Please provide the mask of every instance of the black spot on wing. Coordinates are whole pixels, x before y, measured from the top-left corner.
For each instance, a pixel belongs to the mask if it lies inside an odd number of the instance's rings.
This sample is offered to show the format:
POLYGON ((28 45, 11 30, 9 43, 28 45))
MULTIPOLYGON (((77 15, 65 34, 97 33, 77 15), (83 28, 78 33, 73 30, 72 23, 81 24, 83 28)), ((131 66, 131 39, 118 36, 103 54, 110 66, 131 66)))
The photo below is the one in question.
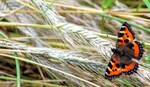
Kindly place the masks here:
POLYGON ((115 63, 115 61, 113 59, 112 57, 111 62, 115 63))
POLYGON ((132 30, 131 26, 126 22, 125 22, 121 25, 127 27, 128 31, 129 30, 133 37, 133 40, 135 38, 134 33, 132 30))
POLYGON ((108 67, 112 69, 112 64, 110 63, 109 62, 108 67))
POLYGON ((125 21, 122 25, 122 26, 126 26, 129 30, 131 30, 131 26, 126 22, 125 21))
POLYGON ((118 36, 119 37, 123 37, 124 33, 120 33, 119 31, 118 36))
POLYGON ((114 54, 120 54, 120 50, 117 48, 113 49, 115 48, 111 49, 114 54))
POLYGON ((110 73, 110 72, 107 67, 106 71, 109 75, 110 73))
POLYGON ((124 40, 118 39, 118 42, 122 43, 123 41, 124 40))
POLYGON ((118 64, 116 64, 116 67, 119 68, 121 66, 118 64))
POLYGON ((129 39, 125 39, 124 42, 127 43, 129 42, 129 39))
POLYGON ((125 30, 125 26, 122 26, 120 30, 120 31, 124 31, 125 30))
POLYGON ((125 67, 125 64, 121 64, 121 66, 124 70, 125 67))
POLYGON ((131 50, 133 48, 134 44, 132 43, 130 43, 126 46, 129 47, 131 50))
POLYGON ((142 58, 144 50, 143 46, 140 42, 136 41, 134 42, 138 45, 139 49, 139 52, 140 50, 138 60, 140 60, 142 58))

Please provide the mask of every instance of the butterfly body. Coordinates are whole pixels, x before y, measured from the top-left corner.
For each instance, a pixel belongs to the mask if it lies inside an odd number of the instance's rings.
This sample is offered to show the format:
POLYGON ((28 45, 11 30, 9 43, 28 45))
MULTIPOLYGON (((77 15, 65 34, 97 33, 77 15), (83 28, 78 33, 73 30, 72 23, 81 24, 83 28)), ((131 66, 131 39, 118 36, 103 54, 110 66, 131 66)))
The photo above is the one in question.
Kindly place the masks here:
POLYGON ((119 32, 118 33, 118 39, 116 44, 116 48, 114 48, 112 49, 113 55, 112 54, 111 59, 109 63, 108 62, 108 67, 106 68, 105 75, 106 78, 111 80, 112 78, 120 76, 122 74, 129 75, 134 73, 137 72, 138 67, 138 63, 134 60, 140 60, 142 58, 143 52, 143 47, 141 43, 137 41, 134 41, 135 37, 134 36, 134 32, 132 30, 130 25, 126 22, 124 22, 119 32))

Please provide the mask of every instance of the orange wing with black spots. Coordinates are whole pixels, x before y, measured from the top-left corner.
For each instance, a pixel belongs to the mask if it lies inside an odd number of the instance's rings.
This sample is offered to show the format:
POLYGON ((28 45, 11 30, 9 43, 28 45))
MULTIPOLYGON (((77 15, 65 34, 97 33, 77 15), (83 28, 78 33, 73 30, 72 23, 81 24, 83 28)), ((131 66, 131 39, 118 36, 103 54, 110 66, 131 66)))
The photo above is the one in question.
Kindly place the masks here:
POLYGON ((132 58, 139 60, 141 59, 144 51, 143 47, 141 43, 137 41, 134 41, 133 44, 134 44, 133 48, 134 52, 134 57, 132 58))
POLYGON ((115 49, 112 49, 113 54, 107 68, 106 69, 105 73, 105 77, 110 80, 115 77, 117 77, 122 74, 129 75, 134 73, 137 72, 138 67, 138 63, 134 60, 140 60, 142 57, 144 51, 143 47, 141 43, 137 41, 134 41, 134 32, 132 30, 130 25, 126 22, 124 22, 118 34, 118 38, 117 42, 116 47, 115 49))
POLYGON ((135 60, 139 60, 142 58, 143 51, 144 51, 142 46, 139 42, 135 41, 135 42, 130 43, 126 45, 126 46, 121 49, 120 48, 118 49, 113 49, 113 54, 107 68, 106 69, 105 73, 105 77, 110 80, 121 75, 122 74, 129 75, 137 72, 138 67, 138 63, 135 60), (134 60, 132 59, 136 59, 134 60))
POLYGON ((121 27, 120 31, 118 33, 117 48, 118 46, 119 48, 124 46, 128 43, 133 41, 135 37, 134 36, 134 32, 132 30, 131 26, 126 22, 124 22, 121 27))
POLYGON ((112 79, 120 76, 121 74, 130 75, 136 72, 137 72, 138 67, 138 63, 132 60, 129 61, 125 63, 121 63, 121 59, 119 55, 115 54, 113 54, 112 57, 111 61, 109 63, 107 68, 105 72, 105 78, 110 79, 108 80, 112 80, 112 79))
POLYGON ((137 72, 138 67, 138 63, 132 60, 127 64, 125 64, 121 66, 123 68, 121 69, 123 74, 128 75, 130 75, 136 72, 137 72))
POLYGON ((113 54, 111 58, 111 61, 109 63, 107 68, 105 72, 105 77, 110 80, 115 77, 121 75, 122 73, 120 65, 120 56, 116 54, 113 54))

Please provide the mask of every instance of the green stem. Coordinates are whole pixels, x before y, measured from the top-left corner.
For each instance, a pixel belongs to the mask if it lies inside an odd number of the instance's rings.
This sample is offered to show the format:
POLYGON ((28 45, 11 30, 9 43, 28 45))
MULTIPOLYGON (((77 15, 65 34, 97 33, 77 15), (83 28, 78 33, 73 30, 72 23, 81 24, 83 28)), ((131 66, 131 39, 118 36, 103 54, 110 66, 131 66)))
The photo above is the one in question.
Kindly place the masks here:
POLYGON ((127 21, 129 24, 137 28, 141 28, 140 29, 145 31, 149 33, 150 33, 150 29, 146 28, 142 27, 144 26, 138 25, 127 20, 115 17, 108 15, 104 13, 101 13, 97 15, 102 16, 103 16, 110 19, 116 20, 122 22, 122 23, 127 21))
MULTIPOLYGON (((40 81, 36 80, 38 81, 28 80, 24 79, 20 79, 21 82, 28 83, 36 84, 40 84, 50 87, 64 87, 62 86, 61 86, 53 84, 40 81)), ((0 79, 3 80, 7 80, 16 81, 16 78, 4 76, 0 76, 0 79)))
MULTIPOLYGON (((20 87, 21 86, 20 81, 20 64, 18 59, 15 59, 16 67, 17 80, 17 87, 20 87)), ((10 39, 6 36, 8 35, 6 35, 2 32, 0 32, 0 35, 4 37, 4 38, 8 40, 10 39)), ((15 51, 14 55, 17 56, 17 53, 15 51)))
MULTIPOLYGON (((20 63, 18 59, 15 59, 16 67, 17 81, 16 79, 17 85, 17 87, 20 87, 21 86, 20 79, 20 63)), ((14 53, 16 57, 17 56, 18 56, 16 52, 14 53)))
POLYGON ((0 54, 0 56, 9 57, 7 58, 17 59, 21 61, 22 61, 36 65, 37 65, 44 68, 51 69, 52 71, 60 73, 73 78, 88 84, 89 85, 96 87, 97 87, 99 86, 91 82, 86 80, 73 75, 60 70, 49 66, 38 63, 30 60, 26 58, 22 58, 18 57, 5 54, 0 54))
POLYGON ((150 11, 150 4, 149 0, 143 0, 143 1, 150 11))

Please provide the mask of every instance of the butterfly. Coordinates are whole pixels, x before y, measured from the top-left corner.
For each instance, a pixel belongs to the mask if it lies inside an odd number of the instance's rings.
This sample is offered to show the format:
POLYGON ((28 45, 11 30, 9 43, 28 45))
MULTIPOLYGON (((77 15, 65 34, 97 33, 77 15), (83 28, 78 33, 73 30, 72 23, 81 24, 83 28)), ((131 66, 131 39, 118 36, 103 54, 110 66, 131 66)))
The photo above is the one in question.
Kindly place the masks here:
POLYGON ((109 61, 108 66, 105 71, 105 78, 110 79, 108 80, 112 80, 115 77, 117 77, 121 75, 121 74, 130 75, 137 72, 138 68, 138 64, 137 60, 138 62, 142 57, 144 50, 142 44, 139 42, 134 40, 135 38, 134 33, 130 25, 126 22, 124 22, 121 27, 119 32, 118 33, 118 38, 116 44, 116 48, 114 48, 112 49, 113 55, 112 54, 110 62, 109 61))

